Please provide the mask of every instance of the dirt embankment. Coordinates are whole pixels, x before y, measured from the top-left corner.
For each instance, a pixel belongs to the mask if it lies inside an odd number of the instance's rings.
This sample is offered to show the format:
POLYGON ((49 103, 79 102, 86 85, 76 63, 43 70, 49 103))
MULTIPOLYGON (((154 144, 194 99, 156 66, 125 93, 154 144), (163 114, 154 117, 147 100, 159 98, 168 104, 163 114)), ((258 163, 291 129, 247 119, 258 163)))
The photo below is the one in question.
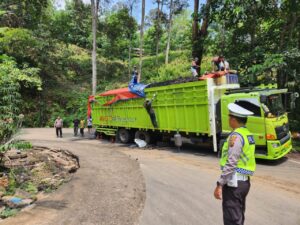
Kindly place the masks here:
POLYGON ((21 210, 33 204, 41 195, 41 193, 47 193, 57 189, 61 185, 71 179, 73 173, 76 172, 79 167, 79 160, 77 156, 66 150, 41 147, 36 146, 28 150, 23 150, 11 149, 2 155, 2 167, 0 175, 0 217, 3 219, 14 215, 21 210))

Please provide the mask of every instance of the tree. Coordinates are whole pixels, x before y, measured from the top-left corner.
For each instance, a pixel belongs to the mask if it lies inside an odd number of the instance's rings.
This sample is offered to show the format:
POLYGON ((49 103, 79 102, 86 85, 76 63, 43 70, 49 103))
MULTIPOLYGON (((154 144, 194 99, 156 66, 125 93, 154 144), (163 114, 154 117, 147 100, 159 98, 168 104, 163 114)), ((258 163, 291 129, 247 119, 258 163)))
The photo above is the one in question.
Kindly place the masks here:
POLYGON ((134 18, 130 16, 128 8, 124 7, 119 9, 116 11, 106 16, 104 21, 101 22, 100 26, 101 34, 106 37, 106 44, 103 43, 102 48, 104 56, 110 58, 116 58, 124 60, 127 60, 128 54, 128 45, 129 47, 131 42, 136 36, 137 24, 134 18))
MULTIPOLYGON (((130 38, 128 50, 128 62, 129 78, 131 74, 131 59, 132 43, 132 37, 133 39, 132 35, 133 36, 131 32, 130 34, 130 38)), ((137 0, 128 0, 127 2, 130 14, 130 17, 133 17, 132 12, 133 14, 133 8, 134 6, 137 2, 137 0)))
POLYGON ((161 22, 163 17, 165 16, 163 12, 164 0, 156 0, 157 5, 156 16, 154 23, 154 25, 156 32, 156 65, 158 65, 158 60, 159 48, 160 38, 162 35, 163 30, 161 26, 161 22))
POLYGON ((17 131, 19 119, 23 119, 19 117, 21 105, 21 87, 28 88, 34 87, 35 88, 41 89, 41 81, 38 75, 39 69, 35 68, 30 68, 26 67, 18 69, 16 62, 11 58, 5 55, 0 55, 0 147, 2 147, 1 145, 10 140, 10 139, 14 134, 17 131))
POLYGON ((171 0, 170 3, 170 8, 169 19, 168 34, 167 46, 166 49, 165 64, 168 64, 168 60, 170 47, 171 31, 172 27, 172 23, 173 7, 173 0, 171 0))
POLYGON ((145 0, 142 0, 142 15, 141 19, 140 36, 140 53, 139 70, 138 81, 139 83, 141 78, 142 72, 142 67, 143 51, 144 34, 144 32, 145 12, 145 0))
POLYGON ((170 47, 171 50, 185 50, 189 51, 192 49, 191 47, 192 33, 191 35, 192 25, 190 17, 191 14, 189 10, 183 10, 180 14, 176 15, 174 15, 174 17, 172 25, 172 35, 170 47))
POLYGON ((96 63, 97 63, 96 59, 97 55, 96 51, 97 49, 96 40, 97 34, 96 36, 97 31, 97 27, 98 13, 99 8, 100 0, 91 0, 92 19, 92 32, 93 40, 92 59, 92 94, 95 95, 96 95, 97 82, 97 70, 96 63))
POLYGON ((28 0, 2 0, 0 4, 0 8, 2 13, 0 13, 0 25, 10 27, 22 27, 32 29, 36 28, 41 22, 43 20, 46 18, 47 10, 51 5, 50 0, 38 0, 34 1, 28 0))
POLYGON ((49 24, 49 29, 51 33, 51 37, 54 39, 57 39, 64 42, 68 44, 74 44, 84 48, 92 49, 92 44, 90 38, 92 28, 92 24, 91 5, 85 4, 80 0, 73 1, 67 2, 65 10, 54 11, 53 16, 49 24))
POLYGON ((207 0, 205 5, 203 5, 200 16, 199 13, 199 0, 195 0, 194 3, 193 24, 193 33, 192 37, 193 49, 192 53, 193 57, 198 57, 199 59, 199 63, 198 74, 200 74, 201 66, 201 62, 203 57, 204 51, 204 43, 206 38, 208 34, 208 27, 211 22, 212 18, 211 20, 212 11, 214 8, 214 4, 217 2, 214 0, 207 0), (201 22, 201 26, 199 30, 199 27, 199 22, 201 22), (201 14, 201 19, 200 17, 201 14))

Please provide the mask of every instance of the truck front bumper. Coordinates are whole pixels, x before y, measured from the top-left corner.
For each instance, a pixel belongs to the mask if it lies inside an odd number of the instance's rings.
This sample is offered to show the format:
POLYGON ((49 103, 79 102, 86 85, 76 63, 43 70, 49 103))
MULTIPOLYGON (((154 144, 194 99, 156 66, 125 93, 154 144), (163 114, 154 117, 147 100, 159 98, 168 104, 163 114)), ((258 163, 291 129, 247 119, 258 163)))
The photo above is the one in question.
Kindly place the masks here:
POLYGON ((266 155, 262 154, 256 154, 255 157, 258 158, 262 159, 275 160, 281 158, 291 151, 292 149, 292 144, 291 138, 290 134, 286 141, 283 142, 279 140, 270 141, 272 140, 267 141, 267 153, 266 155))

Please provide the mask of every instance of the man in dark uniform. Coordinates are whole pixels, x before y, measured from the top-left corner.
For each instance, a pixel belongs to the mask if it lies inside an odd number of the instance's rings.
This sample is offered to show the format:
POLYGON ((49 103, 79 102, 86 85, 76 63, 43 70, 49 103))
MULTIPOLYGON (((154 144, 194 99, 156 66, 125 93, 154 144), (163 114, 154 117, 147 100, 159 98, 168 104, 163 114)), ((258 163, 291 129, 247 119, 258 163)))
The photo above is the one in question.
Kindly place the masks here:
POLYGON ((155 113, 153 108, 152 107, 152 102, 155 98, 156 96, 155 94, 151 100, 150 99, 146 99, 144 103, 144 106, 150 117, 152 124, 156 129, 158 126, 155 113))
POLYGON ((73 120, 74 128, 74 136, 77 136, 78 132, 78 128, 80 120, 77 118, 73 120))
POLYGON ((243 225, 245 220, 246 198, 250 188, 250 176, 252 176, 256 168, 255 157, 255 145, 253 136, 245 126, 247 120, 247 116, 253 115, 253 113, 233 103, 228 104, 229 114, 229 125, 233 130, 224 144, 222 150, 222 156, 220 162, 222 173, 220 178, 217 183, 217 187, 215 188, 214 195, 216 199, 223 199, 222 205, 223 211, 223 217, 224 225, 243 225))

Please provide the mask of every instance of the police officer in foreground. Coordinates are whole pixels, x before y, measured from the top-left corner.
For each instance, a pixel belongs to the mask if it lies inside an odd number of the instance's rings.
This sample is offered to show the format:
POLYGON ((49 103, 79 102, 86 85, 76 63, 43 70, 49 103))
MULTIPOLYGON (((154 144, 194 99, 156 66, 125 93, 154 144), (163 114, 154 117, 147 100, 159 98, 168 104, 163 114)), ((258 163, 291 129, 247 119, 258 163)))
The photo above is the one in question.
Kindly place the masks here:
POLYGON ((215 198, 223 200, 222 204, 224 225, 243 225, 245 220, 246 198, 250 188, 250 178, 253 174, 256 168, 255 155, 255 145, 253 136, 245 126, 247 120, 247 116, 253 115, 253 113, 233 103, 228 104, 229 114, 229 125, 233 130, 224 144, 222 150, 222 156, 220 162, 222 173, 220 178, 217 183, 214 193, 215 198))

